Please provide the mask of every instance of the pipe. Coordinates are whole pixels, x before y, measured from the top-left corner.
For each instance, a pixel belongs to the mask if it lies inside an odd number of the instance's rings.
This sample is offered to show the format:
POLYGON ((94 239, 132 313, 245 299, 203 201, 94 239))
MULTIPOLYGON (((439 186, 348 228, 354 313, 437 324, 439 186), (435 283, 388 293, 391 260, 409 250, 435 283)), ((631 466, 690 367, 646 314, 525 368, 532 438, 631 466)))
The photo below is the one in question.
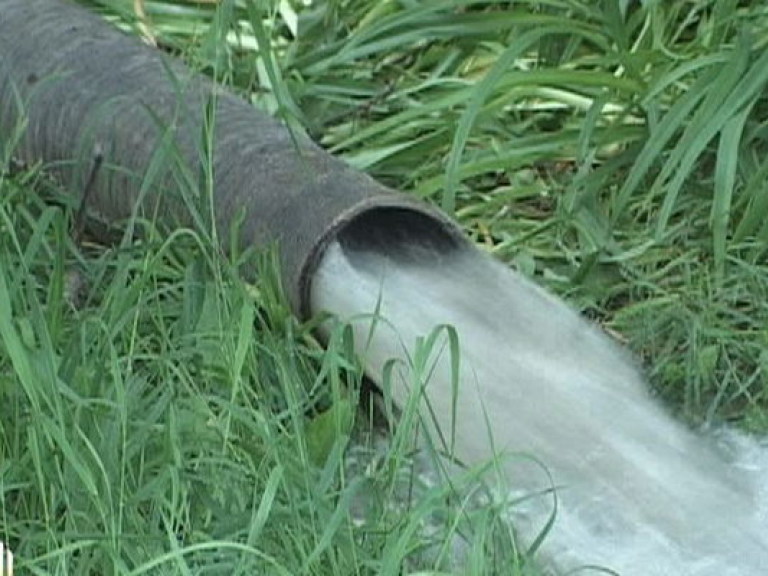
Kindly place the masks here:
POLYGON ((216 223, 219 238, 227 242, 236 226, 242 246, 278 244, 283 286, 297 316, 308 317, 311 277, 328 243, 350 223, 388 230, 395 237, 406 235, 449 247, 469 245, 457 226, 443 214, 386 187, 322 150, 305 136, 291 133, 284 125, 165 54, 122 33, 97 16, 66 0, 0 0, 0 135, 0 152, 32 165, 41 161, 65 188, 81 197, 88 188, 87 208, 111 224, 142 214, 167 226, 216 223), (207 201, 196 182, 212 173, 212 218, 205 219, 207 201), (25 128, 17 141, 11 137, 23 123, 25 128), (212 146, 200 145, 212 131, 212 146), (84 186, 93 172, 94 186, 84 186))

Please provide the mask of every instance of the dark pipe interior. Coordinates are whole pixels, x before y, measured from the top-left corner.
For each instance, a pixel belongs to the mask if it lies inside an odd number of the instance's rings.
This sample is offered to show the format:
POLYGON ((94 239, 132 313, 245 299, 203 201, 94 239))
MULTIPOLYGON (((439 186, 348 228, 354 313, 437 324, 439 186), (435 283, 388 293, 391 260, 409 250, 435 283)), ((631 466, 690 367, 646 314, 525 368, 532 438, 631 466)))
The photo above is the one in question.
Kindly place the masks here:
POLYGON ((399 206, 387 206, 374 208, 356 216, 338 232, 337 239, 343 250, 353 262, 366 253, 382 255, 403 264, 423 262, 426 257, 432 260, 437 256, 447 255, 466 245, 457 235, 455 230, 449 230, 444 223, 427 214, 399 206))
POLYGON ((298 317, 305 319, 312 315, 310 297, 312 278, 322 260, 329 242, 337 242, 352 265, 362 269, 380 265, 382 259, 406 266, 437 262, 468 248, 470 244, 459 227, 444 215, 404 196, 380 195, 368 200, 360 202, 338 218, 323 237, 318 238, 302 268, 298 284, 299 300, 298 317))

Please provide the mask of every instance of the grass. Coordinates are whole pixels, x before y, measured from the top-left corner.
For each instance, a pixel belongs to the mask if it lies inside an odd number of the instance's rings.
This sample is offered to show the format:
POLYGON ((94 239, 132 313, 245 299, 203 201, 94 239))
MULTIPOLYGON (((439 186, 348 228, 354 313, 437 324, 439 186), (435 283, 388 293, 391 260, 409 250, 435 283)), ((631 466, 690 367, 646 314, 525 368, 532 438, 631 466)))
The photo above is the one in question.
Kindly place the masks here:
MULTIPOLYGON (((644 361, 654 388, 680 417, 694 424, 726 421, 757 434, 768 432, 768 225, 767 158, 768 8, 738 1, 626 2, 378 2, 367 0, 261 3, 224 0, 220 6, 147 0, 149 24, 160 45, 310 135, 354 165, 453 214, 476 243, 550 287, 622 339, 644 361)), ((362 456, 354 475, 343 455, 354 412, 357 430, 367 430, 368 413, 354 411, 362 389, 359 365, 342 330, 324 351, 312 337, 312 323, 300 324, 288 313, 269 252, 223 257, 202 231, 182 230, 168 236, 150 228, 141 243, 125 238, 111 246, 74 242, 69 233, 76 209, 38 170, 15 171, 4 157, 0 179, 0 451, 0 537, 14 548, 18 572, 43 574, 441 574, 458 534, 472 533, 466 574, 535 574, 515 553, 514 540, 492 506, 470 508, 462 498, 478 488, 478 471, 471 471, 455 492, 408 473, 415 415, 407 409, 387 451, 366 449, 365 434, 357 432, 362 456), (236 275, 237 257, 258 260, 260 280, 249 285, 236 275), (74 278, 85 280, 83 291, 73 289, 74 278), (361 493, 370 505, 360 513, 361 493), (440 527, 431 537, 423 525, 440 527)), ((129 0, 82 2, 137 32, 129 0)))

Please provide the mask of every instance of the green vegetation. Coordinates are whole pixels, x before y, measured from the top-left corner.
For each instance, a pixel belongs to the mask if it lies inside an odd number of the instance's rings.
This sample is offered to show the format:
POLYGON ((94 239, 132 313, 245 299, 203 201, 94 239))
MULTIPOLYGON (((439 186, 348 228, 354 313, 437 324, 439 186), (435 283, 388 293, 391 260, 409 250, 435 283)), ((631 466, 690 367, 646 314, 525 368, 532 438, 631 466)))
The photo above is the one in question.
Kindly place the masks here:
MULTIPOLYGON (((730 0, 660 2, 550 0, 539 2, 316 0, 312 2, 223 0, 220 6, 147 0, 148 25, 160 44, 388 184, 421 197, 453 213, 475 242, 548 286, 615 333, 644 360, 655 388, 679 415, 692 423, 729 421, 760 434, 768 430, 768 8, 761 3, 730 0)), ((290 314, 278 288, 270 253, 234 255, 259 260, 259 282, 247 285, 201 231, 183 230, 164 237, 147 224, 143 241, 123 238, 110 245, 74 241, 70 233, 77 208, 37 169, 17 170, 10 158, 0 158, 0 492, 0 538, 15 548, 20 572, 35 574, 229 574, 396 575, 443 569, 456 533, 471 534, 466 574, 534 574, 514 552, 514 543, 492 506, 462 512, 462 495, 477 485, 471 474, 459 496, 407 474, 414 416, 407 411, 388 452, 377 454, 363 473, 350 474, 342 456, 362 378, 345 332, 340 331, 326 352, 290 314)), ((138 34, 130 0, 83 2, 138 34)), ((357 429, 368 429, 367 415, 359 412, 357 429)))

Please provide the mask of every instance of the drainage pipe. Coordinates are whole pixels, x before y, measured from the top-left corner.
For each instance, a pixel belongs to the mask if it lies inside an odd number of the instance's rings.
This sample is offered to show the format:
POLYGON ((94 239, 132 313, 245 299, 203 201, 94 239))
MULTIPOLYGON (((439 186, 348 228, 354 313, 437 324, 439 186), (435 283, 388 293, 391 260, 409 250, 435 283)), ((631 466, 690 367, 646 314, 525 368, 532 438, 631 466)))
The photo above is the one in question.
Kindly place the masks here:
POLYGON ((328 243, 349 224, 370 229, 372 238, 383 233, 387 240, 413 239, 449 248, 469 245, 456 225, 445 216, 410 197, 394 192, 321 149, 306 137, 289 131, 286 126, 164 53, 140 43, 69 0, 0 0, 0 152, 30 164, 42 163, 70 193, 82 196, 88 190, 86 208, 111 224, 137 216, 156 218, 164 226, 193 225, 201 214, 212 213, 219 237, 227 242, 236 228, 242 246, 277 244, 284 288, 297 316, 308 316, 311 277, 328 243), (198 192, 206 177, 212 178, 212 203, 198 192))

